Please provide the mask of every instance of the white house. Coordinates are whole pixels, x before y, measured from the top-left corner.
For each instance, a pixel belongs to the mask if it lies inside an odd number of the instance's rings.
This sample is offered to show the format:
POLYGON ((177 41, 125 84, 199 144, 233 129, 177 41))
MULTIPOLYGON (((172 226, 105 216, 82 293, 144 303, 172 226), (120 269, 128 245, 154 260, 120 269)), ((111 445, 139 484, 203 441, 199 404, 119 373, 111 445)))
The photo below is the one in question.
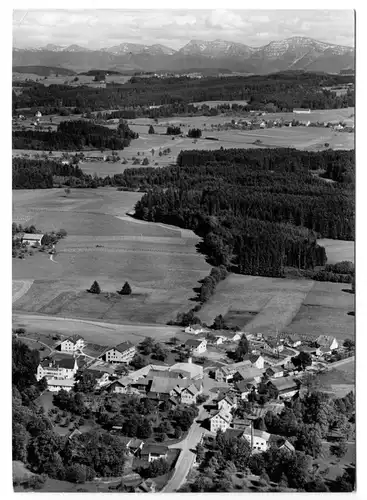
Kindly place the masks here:
POLYGON ((70 358, 58 359, 48 359, 50 360, 45 359, 41 361, 37 368, 36 378, 39 382, 42 378, 59 380, 72 379, 77 371, 78 367, 77 360, 71 357, 70 358))
POLYGON ((202 325, 194 324, 196 325, 191 325, 184 329, 185 333, 197 335, 199 334, 206 333, 209 331, 201 326, 202 325))
POLYGON ((22 243, 24 243, 31 246, 41 245, 42 240, 44 235, 42 234, 37 234, 25 233, 22 238, 22 243))
POLYGON ((294 108, 293 111, 293 113, 300 114, 310 114, 311 110, 310 109, 298 108, 294 108))
POLYGON ((60 350, 63 352, 74 352, 78 350, 82 350, 85 346, 85 342, 83 338, 80 335, 74 334, 61 342, 59 346, 60 350))
POLYGON ((288 334, 284 340, 285 344, 289 346, 294 348, 299 346, 302 342, 300 337, 298 335, 294 334, 288 334))
POLYGON ((184 388, 180 391, 180 395, 181 403, 184 404, 190 405, 194 403, 196 403, 196 399, 198 395, 202 392, 202 386, 198 386, 201 388, 199 388, 194 384, 190 384, 188 387, 184 388))
POLYGON ((227 394, 220 398, 217 403, 217 408, 227 414, 229 414, 230 413, 232 409, 237 407, 237 404, 233 398, 227 394))
POLYGON ((267 432, 255 429, 251 431, 251 427, 247 427, 243 433, 243 438, 247 440, 251 444, 252 439, 252 448, 253 452, 263 452, 268 450, 271 434, 267 433, 267 432), (251 435, 252 432, 252 437, 251 435))
POLYGON ((74 385, 74 379, 67 379, 63 380, 53 379, 48 379, 47 382, 48 386, 48 390, 51 392, 58 392, 61 390, 65 390, 66 392, 70 392, 74 385))
POLYGON ((152 444, 145 444, 141 452, 141 459, 145 459, 149 462, 162 458, 166 459, 167 457, 168 451, 168 447, 167 446, 152 444))
POLYGON ((134 357, 136 353, 136 348, 133 344, 127 341, 120 344, 115 347, 109 349, 103 353, 100 357, 111 363, 129 363, 134 357))
POLYGON ((337 349, 339 345, 335 337, 330 336, 326 335, 320 335, 316 340, 316 344, 320 347, 326 347, 330 349, 330 351, 337 349))
POLYGON ((207 347, 207 340, 205 339, 190 339, 186 341, 185 346, 190 349, 190 350, 194 355, 198 355, 206 351, 207 347))
POLYGON ((220 429, 223 433, 224 432, 230 427, 230 424, 232 420, 232 415, 222 410, 220 410, 217 412, 209 417, 210 429, 211 432, 216 432, 220 429))

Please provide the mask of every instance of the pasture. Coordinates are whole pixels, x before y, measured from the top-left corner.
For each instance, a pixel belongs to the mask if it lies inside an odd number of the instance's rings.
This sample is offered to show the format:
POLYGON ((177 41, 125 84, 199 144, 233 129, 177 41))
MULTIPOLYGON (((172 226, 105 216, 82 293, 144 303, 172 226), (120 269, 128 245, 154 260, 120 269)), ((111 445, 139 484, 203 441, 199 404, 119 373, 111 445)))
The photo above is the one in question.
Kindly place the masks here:
POLYGON ((193 290, 199 280, 208 274, 210 267, 196 249, 197 237, 190 231, 142 221, 138 221, 126 215, 140 197, 141 193, 120 192, 110 187, 96 190, 73 190, 67 198, 62 190, 27 190, 14 192, 13 203, 14 219, 31 212, 32 217, 28 222, 44 232, 64 228, 69 235, 57 244, 57 253, 52 256, 37 252, 29 260, 13 260, 13 279, 21 281, 32 280, 33 284, 25 293, 17 295, 20 285, 15 285, 14 310, 17 311, 130 323, 138 322, 164 324, 175 317, 178 312, 188 310, 192 305, 190 299, 195 296, 193 290), (131 296, 125 297, 115 294, 127 280, 134 291, 131 296), (85 292, 96 279, 104 292, 98 296, 85 292))
POLYGON ((343 291, 347 285, 340 284, 316 282, 308 280, 294 280, 236 275, 231 275, 218 285, 215 294, 203 307, 198 314, 201 320, 209 325, 213 323, 214 318, 220 314, 232 325, 236 325, 248 333, 274 334, 278 331, 286 331, 315 338, 321 334, 328 334, 334 336, 339 340, 347 338, 354 338, 354 317, 347 314, 354 309, 354 295, 343 291))
MULTIPOLYGON (((76 87, 83 85, 88 85, 93 86, 94 76, 84 75, 80 74, 70 75, 59 75, 53 74, 45 78, 45 77, 32 73, 24 73, 12 72, 12 79, 15 81, 24 81, 27 79, 39 82, 46 86, 55 85, 61 85, 63 84, 71 86, 76 87), (73 79, 78 78, 76 82, 73 79)), ((106 83, 117 83, 122 84, 129 80, 132 76, 120 75, 109 75, 105 79, 106 83)))

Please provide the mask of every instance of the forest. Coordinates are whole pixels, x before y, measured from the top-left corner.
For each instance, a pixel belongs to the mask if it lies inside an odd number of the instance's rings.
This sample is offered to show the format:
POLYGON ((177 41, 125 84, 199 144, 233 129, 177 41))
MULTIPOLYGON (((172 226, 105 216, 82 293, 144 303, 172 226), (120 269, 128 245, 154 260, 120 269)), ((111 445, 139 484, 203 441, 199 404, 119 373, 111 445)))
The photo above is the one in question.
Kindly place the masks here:
POLYGON ((25 149, 46 150, 50 151, 57 150, 81 150, 94 148, 95 149, 107 148, 113 150, 120 150, 129 145, 132 139, 138 138, 138 134, 133 132, 129 127, 126 122, 122 120, 116 131, 84 120, 77 120, 75 121, 63 121, 58 126, 57 131, 18 130, 13 132, 13 149, 25 149))
POLYGON ((214 266, 224 265, 235 273, 266 276, 284 276, 286 268, 313 269, 326 263, 325 249, 316 244, 317 237, 354 240, 354 218, 353 153, 348 151, 313 153, 288 149, 266 150, 240 150, 182 151, 178 157, 177 166, 158 169, 128 169, 123 174, 126 186, 138 185, 148 191, 135 206, 136 218, 163 222, 194 230, 203 240, 199 249, 207 255, 209 263, 214 266), (350 173, 341 177, 343 182, 328 183, 311 175, 311 171, 326 169, 331 176, 342 168, 350 173))
POLYGON ((179 78, 143 78, 135 77, 124 84, 118 85, 111 84, 104 88, 93 88, 86 86, 73 87, 66 85, 55 85, 45 86, 39 83, 35 83, 24 88, 22 93, 18 95, 13 94, 13 112, 21 108, 37 108, 48 112, 64 107, 73 107, 82 112, 106 110, 132 106, 171 105, 188 104, 194 102, 220 100, 247 100, 249 109, 276 111, 291 111, 295 108, 328 109, 343 108, 355 105, 354 90, 349 90, 343 97, 323 87, 353 82, 353 77, 296 71, 289 71, 268 75, 237 76, 223 77, 209 77, 196 80, 183 76, 179 78))

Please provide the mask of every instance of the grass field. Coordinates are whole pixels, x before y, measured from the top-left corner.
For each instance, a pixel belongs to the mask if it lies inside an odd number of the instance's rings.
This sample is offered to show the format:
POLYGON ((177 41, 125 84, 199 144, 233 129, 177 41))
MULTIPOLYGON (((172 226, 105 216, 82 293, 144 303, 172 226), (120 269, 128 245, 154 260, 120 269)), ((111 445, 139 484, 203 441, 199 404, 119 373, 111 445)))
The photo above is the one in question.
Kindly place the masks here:
POLYGON ((179 312, 189 309, 192 305, 190 300, 195 294, 192 290, 210 269, 202 255, 198 254, 195 245, 199 239, 190 231, 136 220, 126 215, 140 197, 142 193, 119 192, 111 187, 95 190, 73 190, 68 198, 62 190, 15 191, 13 198, 14 220, 19 220, 25 214, 31 213, 32 217, 28 222, 44 232, 64 228, 69 235, 57 244, 57 252, 52 261, 49 255, 36 252, 30 260, 13 260, 14 298, 14 310, 18 311, 130 323, 135 322, 164 324, 179 312), (106 298, 104 294, 94 296, 85 292, 96 278, 103 291, 114 294, 106 298), (132 285, 133 296, 123 297, 115 294, 126 280, 132 285), (30 279, 34 282, 27 292, 21 293, 20 283, 30 279))
POLYGON ((327 255, 327 264, 335 264, 336 262, 347 261, 355 262, 355 241, 344 241, 328 239, 318 239, 318 244, 325 247, 327 255))
POLYGON ((294 280, 235 275, 231 275, 225 280, 218 284, 215 295, 206 303, 199 313, 200 319, 208 324, 212 324, 214 317, 221 313, 232 325, 236 325, 248 332, 259 332, 267 334, 286 329, 293 333, 304 334, 316 337, 321 334, 327 334, 332 335, 341 340, 354 337, 354 318, 346 314, 354 309, 354 295, 342 291, 347 285, 317 282, 306 280, 294 280))

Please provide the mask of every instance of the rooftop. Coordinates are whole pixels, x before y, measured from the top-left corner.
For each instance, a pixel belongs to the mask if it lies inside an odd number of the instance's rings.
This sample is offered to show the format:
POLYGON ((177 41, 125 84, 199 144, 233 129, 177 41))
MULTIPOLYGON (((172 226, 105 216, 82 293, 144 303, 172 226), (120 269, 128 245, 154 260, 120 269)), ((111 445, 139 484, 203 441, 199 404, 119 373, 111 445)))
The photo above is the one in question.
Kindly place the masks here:
POLYGON ((43 238, 44 234, 36 233, 38 234, 26 233, 23 235, 23 239, 32 240, 38 240, 43 238))
POLYGON ((145 444, 142 450, 142 455, 155 454, 161 455, 165 455, 168 451, 168 447, 163 445, 151 444, 145 444))
POLYGON ((48 379, 47 382, 48 385, 54 386, 69 387, 73 387, 75 382, 73 379, 61 379, 63 380, 55 379, 48 379))
POLYGON ((79 336, 81 335, 75 334, 71 336, 66 339, 67 340, 68 340, 74 343, 74 344, 79 340, 83 340, 83 337, 79 336))
POLYGON ((117 345, 114 349, 122 353, 123 353, 127 350, 135 346, 131 343, 132 342, 126 341, 122 343, 117 345))
POLYGON ((298 388, 300 383, 291 377, 284 377, 282 378, 275 379, 271 381, 271 384, 275 386, 278 391, 292 390, 298 388))
POLYGON ((66 369, 73 369, 76 362, 76 359, 72 357, 64 357, 66 358, 54 359, 45 359, 41 362, 41 366, 44 368, 52 368, 56 369, 58 367, 66 369))
POLYGON ((190 339, 186 341, 185 345, 189 347, 193 347, 195 348, 202 344, 203 341, 198 339, 190 339))

